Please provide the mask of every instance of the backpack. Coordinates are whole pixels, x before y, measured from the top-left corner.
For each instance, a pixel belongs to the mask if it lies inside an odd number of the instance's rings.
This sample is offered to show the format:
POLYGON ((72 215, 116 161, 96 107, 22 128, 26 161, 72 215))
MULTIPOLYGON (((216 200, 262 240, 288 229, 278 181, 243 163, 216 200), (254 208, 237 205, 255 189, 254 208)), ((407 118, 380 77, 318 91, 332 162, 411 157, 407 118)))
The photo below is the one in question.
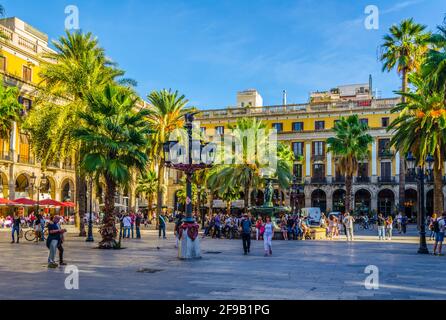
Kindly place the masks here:
POLYGON ((242 225, 242 229, 243 233, 248 234, 250 234, 251 230, 251 222, 249 220, 245 219, 244 221, 243 219, 242 225))
POLYGON ((440 232, 439 220, 437 218, 433 223, 433 231, 436 233, 440 232))

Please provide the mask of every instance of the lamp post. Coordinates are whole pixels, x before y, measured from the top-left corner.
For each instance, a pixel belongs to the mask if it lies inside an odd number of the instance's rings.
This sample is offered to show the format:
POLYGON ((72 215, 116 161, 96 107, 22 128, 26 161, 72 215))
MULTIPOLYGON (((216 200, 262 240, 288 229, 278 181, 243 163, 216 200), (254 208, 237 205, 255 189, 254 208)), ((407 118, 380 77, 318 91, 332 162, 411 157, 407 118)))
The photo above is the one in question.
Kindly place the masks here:
POLYGON ((187 154, 183 156, 184 147, 177 141, 168 141, 164 143, 163 147, 165 163, 166 167, 172 168, 186 173, 186 215, 180 228, 181 238, 179 249, 179 259, 185 259, 200 258, 199 240, 197 235, 192 241, 186 241, 190 234, 198 235, 198 227, 193 216, 192 191, 192 180, 193 176, 196 171, 211 167, 215 154, 215 150, 214 146, 208 143, 206 144, 199 140, 193 140, 193 129, 194 113, 187 113, 185 116, 185 122, 184 129, 186 130, 187 142, 187 154))
POLYGON ((297 180, 296 176, 293 176, 293 179, 291 187, 291 202, 292 212, 294 216, 296 213, 296 203, 298 192, 298 187, 297 180))
POLYGON ((92 204, 93 184, 93 179, 90 175, 87 179, 88 179, 89 193, 89 213, 88 230, 88 234, 86 240, 86 242, 94 242, 93 233, 93 228, 92 209, 92 204))
POLYGON ((43 186, 47 185, 48 181, 47 177, 46 177, 45 173, 42 174, 41 179, 39 185, 36 185, 36 178, 37 180, 36 174, 35 176, 34 171, 32 175, 30 178, 30 182, 32 193, 34 193, 34 187, 36 186, 37 194, 37 210, 36 214, 40 214, 40 203, 39 205, 40 199, 40 192, 43 186))
POLYGON ((415 167, 418 160, 410 153, 406 159, 408 167, 410 174, 415 175, 417 181, 419 197, 419 214, 418 225, 420 232, 420 246, 418 250, 418 254, 429 254, 427 246, 426 237, 425 222, 424 224, 426 214, 425 211, 425 200, 424 193, 425 187, 424 183, 426 177, 432 170, 434 162, 434 158, 430 155, 426 158, 424 166, 419 165, 416 171, 415 167))

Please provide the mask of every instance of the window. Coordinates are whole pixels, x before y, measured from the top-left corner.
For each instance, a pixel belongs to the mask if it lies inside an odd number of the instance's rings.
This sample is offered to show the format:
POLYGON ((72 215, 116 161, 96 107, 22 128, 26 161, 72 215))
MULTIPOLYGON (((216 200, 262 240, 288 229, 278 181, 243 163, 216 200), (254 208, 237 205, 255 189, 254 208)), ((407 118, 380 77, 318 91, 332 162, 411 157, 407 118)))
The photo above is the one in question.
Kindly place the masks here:
POLYGON ((283 123, 273 123, 272 126, 272 128, 276 130, 278 132, 283 132, 283 123))
POLYGON ((6 71, 6 57, 2 56, 0 56, 0 70, 2 71, 6 71))
POLYGON ((303 142, 293 142, 292 147, 292 149, 296 158, 303 156, 303 142))
POLYGON ((215 127, 215 130, 216 134, 223 135, 224 133, 224 127, 222 126, 219 126, 215 127))
POLYGON ((389 118, 387 117, 385 117, 381 119, 383 129, 384 128, 385 128, 389 126, 389 118))
POLYGON ((391 162, 381 162, 381 177, 384 178, 390 178, 392 174, 391 173, 391 162))
POLYGON ((325 121, 316 121, 315 124, 315 130, 324 130, 325 128, 325 121))
POLYGON ((317 141, 315 142, 313 142, 313 155, 316 156, 324 156, 325 154, 325 142, 317 141))
POLYGON ((313 167, 313 177, 316 178, 324 178, 325 176, 325 165, 323 164, 314 164, 313 167))
POLYGON ((369 169, 368 163, 359 163, 358 168, 358 177, 365 178, 369 176, 369 169))
POLYGON ((293 167, 293 175, 298 178, 302 178, 302 174, 303 170, 302 164, 294 164, 293 167))
POLYGON ((389 153, 390 151, 390 139, 380 139, 378 143, 379 151, 380 155, 381 154, 389 153))
POLYGON ((29 112, 32 106, 32 101, 29 99, 23 97, 19 97, 19 103, 23 105, 25 110, 25 112, 29 112))
POLYGON ((26 66, 23 66, 23 80, 27 82, 31 82, 32 80, 32 69, 26 66))
POLYGON ((360 118, 360 122, 363 124, 368 126, 368 119, 366 118, 362 118, 361 120, 360 118))
POLYGON ((296 132, 304 131, 304 123, 302 122, 294 122, 292 125, 292 129, 295 133, 296 132))

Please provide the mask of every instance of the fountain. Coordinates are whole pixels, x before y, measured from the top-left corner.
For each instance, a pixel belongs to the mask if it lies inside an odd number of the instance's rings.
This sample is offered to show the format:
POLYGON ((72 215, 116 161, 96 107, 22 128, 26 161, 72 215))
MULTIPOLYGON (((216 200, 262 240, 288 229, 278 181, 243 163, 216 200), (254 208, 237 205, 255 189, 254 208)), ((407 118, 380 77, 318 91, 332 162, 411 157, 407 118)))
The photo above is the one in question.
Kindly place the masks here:
POLYGON ((291 209, 289 207, 279 206, 274 206, 272 201, 273 197, 274 188, 272 183, 276 181, 276 179, 269 178, 265 178, 266 183, 264 195, 264 204, 261 206, 257 206, 251 207, 251 211, 253 216, 265 216, 267 215, 271 217, 276 217, 281 214, 291 213, 291 209))

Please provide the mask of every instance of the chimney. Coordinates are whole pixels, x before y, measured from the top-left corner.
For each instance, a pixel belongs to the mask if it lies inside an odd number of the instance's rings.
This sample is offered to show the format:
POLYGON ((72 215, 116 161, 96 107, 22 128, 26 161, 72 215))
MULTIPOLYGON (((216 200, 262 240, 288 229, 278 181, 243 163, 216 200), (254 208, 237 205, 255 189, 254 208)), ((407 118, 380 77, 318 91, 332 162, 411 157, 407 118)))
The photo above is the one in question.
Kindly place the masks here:
POLYGON ((287 104, 287 91, 285 90, 283 90, 283 99, 282 103, 285 107, 287 104))

